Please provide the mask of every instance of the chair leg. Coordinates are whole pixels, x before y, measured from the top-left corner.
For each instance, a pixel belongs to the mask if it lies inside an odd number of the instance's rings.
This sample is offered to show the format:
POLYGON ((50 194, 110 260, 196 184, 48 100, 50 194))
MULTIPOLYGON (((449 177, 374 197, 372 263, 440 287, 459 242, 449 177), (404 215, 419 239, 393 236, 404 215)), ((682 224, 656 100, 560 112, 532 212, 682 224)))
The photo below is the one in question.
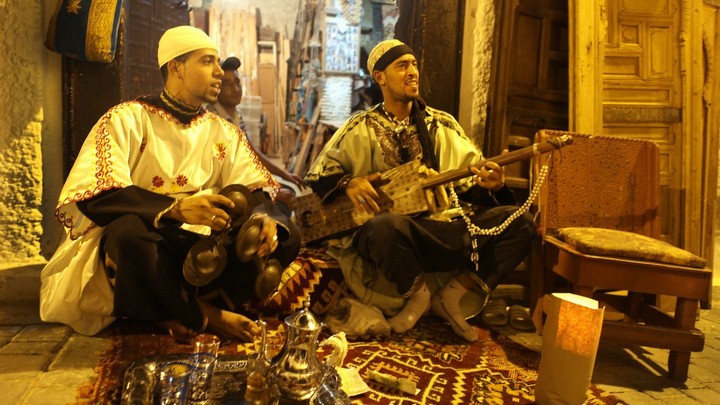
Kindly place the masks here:
POLYGON ((628 299, 629 303, 627 308, 624 308, 625 322, 630 322, 634 323, 638 322, 640 310, 641 306, 642 306, 643 294, 640 294, 632 292, 628 292, 628 299))
POLYGON ((673 381, 684 382, 687 380, 690 361, 691 352, 687 351, 680 351, 670 350, 668 361, 668 368, 669 376, 673 381))
POLYGON ((548 287, 546 284, 548 282, 547 273, 548 273, 543 262, 543 256, 538 250, 542 248, 539 241, 534 241, 532 251, 531 249, 530 264, 530 269, 531 273, 529 301, 531 313, 533 313, 539 299, 544 296, 548 287))
MULTIPOLYGON (((698 300, 694 299, 686 299, 679 296, 677 299, 674 318, 676 328, 683 330, 690 330, 695 328, 695 324, 698 307, 698 300)), ((668 361, 668 367, 669 377, 673 380, 683 382, 687 380, 691 354, 691 351, 682 351, 670 350, 668 361)))
POLYGON ((697 316, 699 299, 688 299, 680 297, 677 297, 675 308, 675 316, 674 314, 675 327, 682 330, 690 330, 695 328, 696 316, 697 316))

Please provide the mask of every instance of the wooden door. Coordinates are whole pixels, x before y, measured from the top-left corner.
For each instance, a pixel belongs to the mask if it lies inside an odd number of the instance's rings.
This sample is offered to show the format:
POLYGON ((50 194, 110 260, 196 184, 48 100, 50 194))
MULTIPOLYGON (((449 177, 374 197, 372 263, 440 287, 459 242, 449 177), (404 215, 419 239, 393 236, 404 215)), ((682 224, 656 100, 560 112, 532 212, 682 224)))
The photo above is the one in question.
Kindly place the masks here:
MULTIPOLYGON (((513 0, 505 2, 500 14, 496 76, 493 106, 484 147, 486 155, 495 155, 508 147, 526 145, 538 129, 570 129, 580 132, 653 140, 661 147, 661 217, 663 238, 678 246, 683 246, 683 230, 691 216, 683 211, 687 171, 682 164, 688 160, 688 145, 682 134, 685 127, 681 121, 684 96, 681 71, 681 0, 597 0, 592 3, 571 0, 569 13, 567 2, 548 0, 513 0), (595 39, 601 48, 584 45, 578 38, 595 39), (568 31, 568 20, 572 18, 573 32, 568 31), (569 59, 573 64, 572 76, 568 70, 569 59), (573 87, 574 95, 569 95, 569 86, 573 87), (576 101, 569 106, 569 97, 576 101)), ((527 175, 526 165, 519 163, 506 168, 511 184, 522 186, 527 175)))
MULTIPOLYGON (((490 92, 492 96, 489 109, 486 135, 483 144, 483 153, 487 156, 497 156, 505 149, 518 149, 531 144, 536 132, 541 129, 567 130, 569 123, 568 102, 569 98, 568 73, 569 44, 568 39, 568 10, 566 1, 548 0, 510 0, 498 4, 495 35, 493 73, 490 92)), ((514 190, 517 199, 521 204, 529 195, 529 160, 505 166, 507 184, 514 190)), ((528 291, 521 287, 518 291, 516 285, 530 285, 530 275, 527 267, 523 262, 503 283, 514 285, 504 287, 511 294, 526 297, 528 291)))
POLYGON ((398 0, 399 17, 395 27, 395 37, 405 43, 413 49, 418 59, 420 78, 420 94, 429 106, 445 111, 457 117, 459 108, 459 88, 461 64, 463 30, 457 27, 463 27, 465 4, 465 0, 398 0))
POLYGON ((660 147, 661 193, 661 231, 663 238, 676 245, 682 245, 681 236, 684 218, 682 214, 684 173, 683 164, 688 159, 683 147, 683 129, 682 120, 683 102, 681 64, 681 9, 678 2, 667 0, 661 1, 607 0, 607 31, 604 43, 604 57, 602 61, 602 100, 603 134, 607 135, 643 139, 654 141, 660 147))
MULTIPOLYGON (((494 94, 484 147, 485 155, 492 156, 499 154, 506 148, 512 149, 530 145, 535 133, 541 129, 551 129, 568 130, 568 15, 566 2, 554 0, 512 0, 504 3, 500 11, 495 69, 494 94)), ((528 169, 527 161, 507 166, 506 171, 510 184, 520 188, 527 187, 528 169)))

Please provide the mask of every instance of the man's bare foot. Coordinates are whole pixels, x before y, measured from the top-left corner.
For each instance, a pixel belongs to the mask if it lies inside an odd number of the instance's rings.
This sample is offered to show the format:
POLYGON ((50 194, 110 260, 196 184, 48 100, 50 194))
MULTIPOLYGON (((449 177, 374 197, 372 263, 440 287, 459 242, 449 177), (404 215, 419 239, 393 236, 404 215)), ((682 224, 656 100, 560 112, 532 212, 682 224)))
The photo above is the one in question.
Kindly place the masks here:
POLYGON ((238 338, 244 341, 250 342, 260 335, 260 330, 257 324, 245 316, 231 311, 223 310, 208 303, 198 300, 198 303, 202 312, 208 318, 208 328, 212 331, 222 336, 229 338, 238 338))
POLYGON ((170 336, 173 337, 176 342, 181 343, 187 343, 198 334, 195 331, 187 327, 179 321, 175 320, 171 320, 169 321, 157 321, 156 324, 160 329, 167 330, 170 336))

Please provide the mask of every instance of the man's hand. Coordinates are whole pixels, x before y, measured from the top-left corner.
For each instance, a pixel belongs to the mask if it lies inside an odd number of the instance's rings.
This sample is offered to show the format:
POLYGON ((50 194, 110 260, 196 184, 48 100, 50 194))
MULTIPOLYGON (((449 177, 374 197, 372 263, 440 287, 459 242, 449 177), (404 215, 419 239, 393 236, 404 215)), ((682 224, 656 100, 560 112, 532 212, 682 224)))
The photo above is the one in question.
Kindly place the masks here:
MULTIPOLYGON (((449 200, 445 186, 441 184, 432 190, 425 190, 425 196, 431 212, 442 211, 448 209, 450 205, 449 200)), ((427 178, 439 175, 437 171, 424 165, 420 165, 418 172, 418 175, 422 178, 427 178)))
POLYGON ((372 184, 379 183, 382 179, 382 173, 374 173, 364 177, 356 177, 351 179, 347 184, 345 189, 346 193, 358 211, 365 213, 372 213, 377 214, 381 212, 381 210, 377 202, 379 195, 372 184))
POLYGON ((285 204, 291 211, 294 210, 296 198, 295 193, 290 190, 286 188, 281 188, 276 194, 275 198, 277 202, 284 202, 285 204))
POLYGON ((303 178, 295 174, 286 171, 285 170, 281 176, 284 180, 288 181, 296 185, 301 191, 308 187, 303 178))
POLYGON ((277 234, 277 221, 270 217, 264 214, 263 219, 262 228, 258 236, 259 247, 258 248, 257 255, 262 258, 266 257, 275 251, 279 245, 277 234))
MULTIPOLYGON (((473 166, 471 170, 475 175, 474 179, 477 185, 493 192, 499 191, 505 184, 504 168, 496 163, 488 160, 483 167, 479 169, 473 166)), ((509 150, 505 149, 502 154, 507 154, 509 150)))
POLYGON ((196 195, 181 199, 165 216, 184 223, 196 225, 205 225, 216 231, 222 231, 228 227, 231 219, 229 215, 222 207, 233 208, 234 204, 232 200, 222 195, 196 195))

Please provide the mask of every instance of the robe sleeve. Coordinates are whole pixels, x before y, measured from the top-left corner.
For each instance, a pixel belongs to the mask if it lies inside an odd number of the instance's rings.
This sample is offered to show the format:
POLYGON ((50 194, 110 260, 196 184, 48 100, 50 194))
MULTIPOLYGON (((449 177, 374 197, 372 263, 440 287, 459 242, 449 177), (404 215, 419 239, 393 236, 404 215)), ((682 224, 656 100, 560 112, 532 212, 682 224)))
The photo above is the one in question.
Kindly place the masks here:
POLYGON ((331 199, 335 192, 340 190, 340 182, 348 177, 355 177, 366 176, 377 171, 373 166, 373 144, 378 142, 374 132, 369 129, 363 114, 359 114, 352 117, 334 133, 330 140, 326 143, 316 160, 312 164, 304 180, 323 201, 331 199))
POLYGON ((83 145, 61 191, 55 214, 57 218, 67 229, 71 238, 76 239, 93 227, 94 223, 79 210, 77 203, 91 198, 107 190, 121 189, 132 183, 130 162, 137 158, 137 153, 141 148, 142 136, 132 124, 138 121, 136 114, 138 107, 133 102, 120 104, 114 107, 101 117, 90 132, 83 145))
POLYGON ((174 198, 149 191, 134 185, 119 189, 113 189, 104 191, 90 199, 77 202, 78 209, 92 221, 101 226, 105 226, 121 216, 128 214, 135 214, 149 224, 153 224, 155 217, 163 210, 172 204, 174 198))
POLYGON ((233 184, 241 184, 247 187, 252 191, 262 188, 269 192, 272 199, 274 199, 280 186, 269 171, 262 163, 257 153, 250 143, 245 133, 228 121, 221 119, 221 125, 234 137, 237 142, 237 146, 234 151, 234 155, 232 159, 226 159, 226 164, 223 168, 220 180, 221 187, 233 184))

